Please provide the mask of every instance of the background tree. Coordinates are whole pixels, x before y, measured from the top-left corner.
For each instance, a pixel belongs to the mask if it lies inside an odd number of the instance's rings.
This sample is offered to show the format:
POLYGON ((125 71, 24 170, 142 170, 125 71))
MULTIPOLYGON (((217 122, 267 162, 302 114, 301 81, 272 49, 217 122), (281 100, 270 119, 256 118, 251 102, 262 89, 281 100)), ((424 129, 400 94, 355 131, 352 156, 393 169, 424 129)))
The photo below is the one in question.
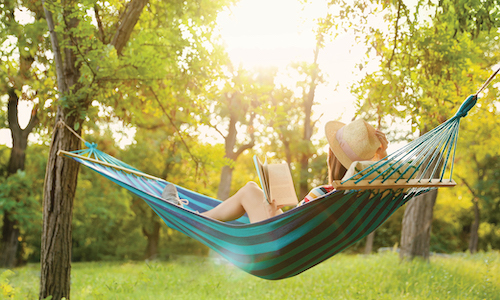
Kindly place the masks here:
MULTIPOLYGON (((39 124, 38 107, 43 107, 50 93, 43 84, 52 81, 46 77, 51 75, 47 65, 45 38, 43 36, 46 30, 46 25, 41 9, 36 7, 36 3, 20 1, 8 1, 3 3, 0 15, 0 40, 3 46, 0 50, 0 55, 3 59, 0 68, 0 76, 5 79, 0 83, 0 93, 7 96, 7 105, 6 118, 7 124, 1 124, 11 130, 12 146, 6 176, 10 176, 25 169, 26 153, 28 145, 28 136, 35 128, 39 124), (19 117, 19 101, 30 101, 33 106, 30 118, 27 125, 20 124, 19 117), (22 9, 31 9, 31 14, 22 17, 22 9)), ((23 240, 20 234, 19 214, 15 209, 24 209, 22 195, 8 198, 17 203, 9 203, 4 198, 2 233, 0 255, 0 267, 12 267, 22 262, 23 249, 19 247, 19 240, 23 240)), ((16 176, 19 181, 27 176, 16 176)))
POLYGON ((482 222, 487 223, 498 224, 498 220, 490 217, 495 215, 491 214, 499 204, 498 198, 499 192, 497 183, 499 179, 498 175, 499 149, 500 142, 498 128, 498 110, 495 104, 495 100, 499 91, 491 86, 485 98, 479 98, 480 106, 470 113, 471 118, 462 122, 463 132, 461 135, 461 144, 459 155, 457 159, 460 163, 457 169, 457 173, 459 180, 463 183, 465 191, 457 191, 457 193, 471 200, 473 216, 468 234, 469 236, 468 249, 470 253, 476 253, 479 249, 479 230, 482 222), (481 209, 486 207, 494 209, 481 209))
POLYGON ((215 103, 212 121, 208 121, 224 139, 226 165, 222 166, 220 181, 217 196, 218 199, 225 200, 230 196, 232 177, 235 162, 242 153, 246 150, 252 149, 255 145, 256 139, 256 135, 259 136, 256 117, 260 114, 259 108, 262 104, 264 98, 268 97, 274 88, 274 74, 270 74, 265 71, 261 72, 258 71, 254 73, 241 68, 231 71, 232 67, 230 67, 230 72, 221 91, 220 99, 215 103))

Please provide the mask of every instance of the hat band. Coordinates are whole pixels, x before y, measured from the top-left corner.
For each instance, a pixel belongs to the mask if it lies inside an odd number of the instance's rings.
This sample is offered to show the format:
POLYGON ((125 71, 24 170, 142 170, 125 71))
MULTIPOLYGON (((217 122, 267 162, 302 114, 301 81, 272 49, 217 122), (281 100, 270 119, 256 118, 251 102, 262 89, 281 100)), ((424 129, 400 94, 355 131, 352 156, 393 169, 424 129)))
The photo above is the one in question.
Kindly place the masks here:
POLYGON ((336 134, 336 138, 339 143, 340 147, 346 155, 351 161, 362 161, 367 160, 358 156, 352 149, 349 145, 343 138, 343 132, 345 127, 341 127, 337 132, 336 134))

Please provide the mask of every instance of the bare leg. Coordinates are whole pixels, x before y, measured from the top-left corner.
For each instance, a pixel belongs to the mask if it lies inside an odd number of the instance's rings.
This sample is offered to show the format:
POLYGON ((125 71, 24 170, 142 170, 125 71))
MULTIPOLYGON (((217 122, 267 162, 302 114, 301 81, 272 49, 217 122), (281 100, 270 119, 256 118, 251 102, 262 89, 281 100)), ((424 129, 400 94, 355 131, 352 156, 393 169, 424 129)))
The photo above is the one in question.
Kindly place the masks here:
POLYGON ((229 221, 234 220, 242 216, 246 212, 248 215, 251 223, 253 223, 267 219, 278 214, 282 213, 281 209, 276 209, 276 207, 267 203, 264 197, 263 192, 255 182, 249 182, 244 186, 238 192, 211 210, 201 213, 208 217, 222 221, 229 221))

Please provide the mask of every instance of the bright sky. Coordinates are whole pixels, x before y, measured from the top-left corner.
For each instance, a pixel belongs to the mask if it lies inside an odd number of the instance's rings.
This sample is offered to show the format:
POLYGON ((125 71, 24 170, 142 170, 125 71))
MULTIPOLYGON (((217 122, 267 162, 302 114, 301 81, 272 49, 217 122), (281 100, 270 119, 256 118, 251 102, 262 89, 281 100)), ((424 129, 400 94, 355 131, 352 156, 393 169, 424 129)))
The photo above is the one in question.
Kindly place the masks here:
MULTIPOLYGON (((303 61, 312 62, 315 39, 313 29, 315 25, 314 18, 323 17, 326 11, 324 1, 313 1, 304 6, 297 0, 242 0, 229 11, 221 13, 218 22, 230 56, 235 65, 241 64, 248 68, 259 66, 276 66, 283 70, 293 61, 303 61)), ((320 103, 313 108, 315 117, 322 115, 319 125, 319 134, 322 134, 324 125, 328 120, 339 119, 344 122, 349 122, 354 114, 353 98, 347 89, 355 79, 355 64, 364 53, 364 49, 360 47, 352 47, 352 36, 344 35, 329 43, 319 53, 319 65, 323 73, 327 75, 326 84, 318 87, 316 93, 316 102, 320 103)), ((10 145, 10 130, 0 130, 0 143, 10 145)), ((30 109, 27 105, 21 103, 20 108, 30 109)), ((26 124, 27 120, 21 119, 20 122, 26 124)))
MULTIPOLYGON (((304 61, 312 63, 313 59, 313 50, 316 43, 314 34, 315 18, 324 17, 326 10, 326 1, 311 1, 305 6, 297 0, 242 0, 229 12, 221 13, 218 22, 221 28, 221 33, 232 61, 236 65, 242 64, 248 68, 274 65, 283 70, 293 61, 304 61)), ((325 84, 317 88, 316 101, 320 104, 312 108, 316 118, 322 115, 318 125, 320 134, 322 134, 324 125, 328 120, 339 119, 344 122, 349 122, 354 116, 354 99, 348 89, 356 77, 353 73, 356 71, 355 64, 364 54, 364 48, 350 46, 354 43, 351 35, 339 36, 334 42, 327 43, 326 47, 319 52, 319 65, 323 73, 327 75, 325 84)))

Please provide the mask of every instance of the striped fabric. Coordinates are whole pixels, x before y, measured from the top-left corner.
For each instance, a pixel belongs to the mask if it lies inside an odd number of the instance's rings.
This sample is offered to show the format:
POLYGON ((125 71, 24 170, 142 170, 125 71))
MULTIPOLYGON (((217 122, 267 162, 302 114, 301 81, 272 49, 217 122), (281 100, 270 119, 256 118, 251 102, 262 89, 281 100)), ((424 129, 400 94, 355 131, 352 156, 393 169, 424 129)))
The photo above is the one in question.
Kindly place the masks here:
POLYGON ((242 270, 264 279, 275 280, 291 277, 301 273, 345 249, 377 228, 393 213, 412 197, 397 191, 388 190, 383 193, 376 193, 372 191, 340 191, 329 193, 315 200, 264 221, 250 224, 248 218, 244 217, 232 222, 222 222, 200 215, 196 211, 202 212, 217 206, 220 201, 177 186, 181 198, 189 199, 189 206, 183 208, 161 200, 161 193, 167 182, 162 180, 154 180, 131 174, 74 156, 74 159, 142 198, 164 221, 169 226, 205 244, 242 270))
POLYGON ((303 200, 299 202, 299 206, 314 200, 324 195, 333 191, 334 187, 330 185, 322 185, 324 186, 319 186, 314 188, 305 196, 303 200))

